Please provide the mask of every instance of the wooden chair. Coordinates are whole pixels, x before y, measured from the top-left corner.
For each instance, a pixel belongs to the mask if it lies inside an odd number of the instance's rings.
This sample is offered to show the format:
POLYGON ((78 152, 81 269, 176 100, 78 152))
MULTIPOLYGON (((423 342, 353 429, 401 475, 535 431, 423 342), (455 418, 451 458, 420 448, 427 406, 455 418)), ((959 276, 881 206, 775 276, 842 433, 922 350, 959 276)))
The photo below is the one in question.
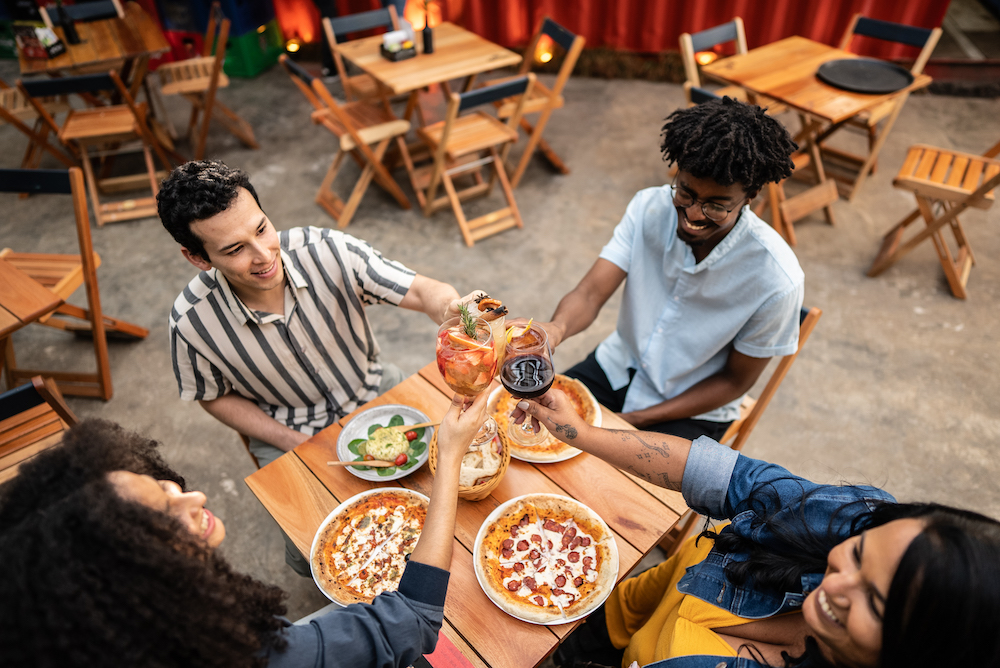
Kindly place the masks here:
POLYGON ((165 95, 181 95, 191 103, 192 107, 187 133, 188 139, 194 144, 194 160, 204 159, 209 126, 213 117, 246 146, 253 149, 260 149, 249 123, 217 99, 217 90, 229 86, 229 80, 223 71, 227 43, 231 22, 226 18, 222 18, 218 2, 212 4, 201 56, 173 63, 164 64, 157 68, 161 83, 160 94, 165 95))
MULTIPOLYGON (((720 440, 724 444, 729 443, 732 449, 741 450, 775 394, 809 337, 822 314, 821 309, 815 307, 810 309, 802 308, 799 315, 800 329, 798 347, 795 353, 782 357, 758 399, 746 395, 740 407, 740 417, 732 423, 720 440)), ((677 552, 701 516, 689 509, 660 542, 659 546, 665 551, 668 558, 677 552)))
POLYGON ((80 254, 17 253, 6 247, 0 253, 0 257, 66 300, 81 284, 85 286, 88 305, 86 309, 66 303, 58 307, 54 313, 83 321, 82 323, 55 317, 39 318, 38 323, 63 330, 87 332, 93 339, 95 357, 98 369, 96 373, 56 372, 17 368, 13 347, 9 341, 2 353, 10 384, 39 375, 53 378, 59 385, 63 394, 98 397, 108 401, 113 394, 106 336, 107 331, 134 338, 146 338, 149 330, 103 314, 96 271, 101 259, 93 250, 83 177, 80 169, 75 167, 68 170, 42 170, 0 169, 0 192, 14 192, 71 194, 80 254))
MULTIPOLYGON (((582 36, 575 35, 546 16, 541 21, 527 49, 517 76, 525 76, 531 69, 535 53, 544 35, 566 52, 551 90, 537 79, 532 87, 530 95, 524 102, 520 126, 527 133, 528 141, 519 161, 509 178, 512 187, 516 188, 536 148, 559 173, 567 174, 571 171, 541 136, 553 111, 563 107, 565 102, 562 93, 583 48, 586 39, 582 36), (540 114, 534 126, 523 116, 535 113, 540 114)), ((508 99, 494 103, 498 106, 497 117, 507 119, 513 114, 519 103, 519 99, 508 99)), ((504 80, 493 80, 489 84, 500 83, 504 80)))
POLYGON ((958 216, 968 208, 990 209, 994 202, 993 190, 1000 184, 1000 160, 996 159, 1000 149, 1000 141, 982 156, 923 145, 911 146, 902 167, 893 182, 894 187, 913 191, 918 206, 885 234, 880 250, 868 272, 870 278, 879 275, 907 253, 928 238, 932 240, 952 293, 959 299, 967 298, 966 287, 972 266, 976 263, 973 252, 958 216), (903 237, 907 227, 920 218, 924 219, 925 227, 904 242, 903 237), (950 229, 957 245, 957 252, 953 256, 944 234, 945 229, 950 229))
POLYGON ((518 138, 518 128, 525 101, 529 97, 535 81, 534 73, 513 80, 460 94, 451 93, 445 120, 417 130, 419 136, 433 157, 433 163, 414 174, 414 186, 425 215, 449 206, 453 209, 465 243, 470 247, 476 241, 513 227, 523 228, 523 223, 503 164, 511 146, 518 138), (489 195, 497 179, 508 206, 468 221, 464 213, 461 202, 474 197, 489 195), (505 124, 482 110, 460 115, 465 111, 514 96, 519 96, 519 102, 505 124), (460 176, 473 179, 472 185, 456 190, 454 179, 460 176), (483 180, 482 169, 490 164, 493 169, 489 179, 483 180), (438 189, 442 185, 446 194, 438 198, 438 189))
POLYGON ((155 197, 158 191, 159 180, 165 176, 166 172, 157 172, 153 160, 154 152, 167 172, 174 166, 148 126, 147 103, 136 104, 117 73, 113 70, 105 74, 98 74, 30 81, 18 81, 18 87, 67 150, 79 155, 86 179, 97 223, 102 227, 105 223, 157 216, 155 197), (144 157, 145 173, 111 178, 96 178, 91 162, 91 153, 105 161, 103 175, 110 166, 110 160, 124 142, 139 141, 144 157), (56 95, 80 94, 87 96, 102 92, 120 95, 123 104, 71 110, 60 127, 38 98, 56 95), (100 191, 112 192, 142 187, 143 182, 148 183, 152 195, 148 197, 101 204, 99 196, 100 191))
MULTIPOLYGON (((720 45, 734 42, 736 55, 746 54, 748 49, 743 19, 736 17, 731 21, 693 34, 683 32, 679 38, 680 50, 685 70, 686 81, 692 88, 684 87, 689 107, 699 103, 690 97, 690 91, 695 88, 705 90, 696 58, 698 52, 709 51, 720 45)), ((775 114, 784 111, 785 107, 771 99, 753 95, 740 86, 732 85, 710 91, 719 97, 728 96, 743 102, 767 107, 768 113, 775 114)))
MULTIPOLYGON (((0 78, 0 124, 5 122, 11 124, 28 137, 29 143, 21 163, 22 168, 36 168, 40 162, 43 151, 47 151, 61 163, 67 167, 77 166, 77 160, 49 144, 47 137, 50 131, 49 127, 19 89, 10 86, 0 78)), ((57 96, 38 100, 51 116, 66 113, 71 109, 66 96, 57 96)))
MULTIPOLYGON (((67 18, 74 22, 88 22, 117 17, 121 19, 125 18, 125 13, 119 0, 95 0, 88 2, 62 5, 67 18)), ((39 12, 44 23, 51 29, 55 26, 62 26, 60 14, 53 9, 50 13, 46 7, 40 7, 39 12)))
POLYGON ((315 200, 343 229, 349 224, 362 198, 373 178, 389 192, 405 210, 411 207, 409 200, 387 170, 382 161, 390 142, 395 141, 411 175, 414 169, 404 138, 410 127, 410 122, 395 117, 386 103, 369 100, 359 100, 342 105, 338 104, 320 79, 313 76, 283 53, 278 60, 299 89, 316 109, 311 116, 313 123, 322 125, 338 139, 338 146, 334 159, 323 180, 315 200), (347 154, 351 155, 363 170, 345 204, 332 187, 347 154))
POLYGON ((48 448, 60 442, 64 431, 79 421, 67 405, 55 382, 36 375, 26 384, 0 394, 0 485, 15 477, 21 464, 48 448))
POLYGON ((382 95, 379 84, 367 73, 358 74, 353 76, 349 75, 342 57, 334 45, 345 41, 347 35, 377 28, 385 28, 390 31, 399 29, 399 20, 395 6, 390 3, 388 7, 334 18, 324 17, 322 23, 332 55, 347 101, 361 100, 376 98, 382 95))
MULTIPOLYGON (((839 124, 827 128, 817 138, 822 154, 857 170, 853 176, 837 175, 845 184, 845 194, 852 199, 870 173, 874 172, 878 154, 908 97, 908 93, 900 95, 839 124), (845 126, 859 129, 867 135, 868 152, 864 155, 838 149, 829 145, 825 140, 845 126), (877 128, 882 123, 882 130, 877 128)), ((859 35, 916 47, 922 49, 909 71, 915 76, 921 74, 937 43, 942 32, 941 28, 927 29, 864 17, 860 14, 854 14, 839 44, 840 49, 849 51, 854 37, 859 35)))

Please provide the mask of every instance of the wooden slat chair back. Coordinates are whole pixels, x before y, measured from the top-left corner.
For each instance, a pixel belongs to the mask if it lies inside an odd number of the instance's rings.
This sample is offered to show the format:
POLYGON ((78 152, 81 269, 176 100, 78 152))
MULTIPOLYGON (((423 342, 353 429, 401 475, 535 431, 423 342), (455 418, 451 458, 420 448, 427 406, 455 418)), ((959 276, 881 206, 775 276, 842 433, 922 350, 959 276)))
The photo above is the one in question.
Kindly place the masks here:
POLYGON ((147 329, 105 315, 102 310, 96 271, 101 260, 93 248, 83 175, 79 167, 67 170, 19 169, 0 169, 0 192, 26 192, 30 194, 70 194, 72 198, 79 254, 18 253, 6 248, 0 251, 1 257, 65 300, 82 284, 86 287, 87 309, 65 303, 54 312, 81 322, 54 317, 45 317, 38 320, 40 324, 68 331, 84 330, 89 332, 93 340, 97 373, 58 372, 18 368, 10 339, 2 354, 9 381, 13 383, 37 376, 54 378, 64 394, 97 397, 108 400, 113 394, 106 333, 110 331, 136 338, 143 338, 149 334, 147 329))
MULTIPOLYGON (((50 129, 21 91, 0 79, 0 125, 7 123, 13 126, 28 137, 29 142, 21 163, 22 168, 33 168, 39 165, 43 152, 48 152, 66 167, 77 166, 74 156, 67 154, 50 144, 47 139, 50 129)), ((39 101, 51 116, 67 113, 71 108, 65 96, 43 98, 39 101)))
POLYGON ((322 24, 347 101, 370 99, 382 96, 379 84, 366 73, 350 75, 342 57, 334 45, 347 41, 349 35, 378 28, 384 28, 389 31, 399 30, 399 20, 395 6, 391 4, 388 7, 339 17, 323 17, 322 24))
POLYGON ((994 189, 1000 185, 1000 161, 995 158, 1000 151, 1000 142, 981 156, 924 145, 913 145, 893 183, 895 187, 913 192, 918 206, 884 235, 882 246, 867 274, 872 277, 879 275, 928 238, 932 239, 950 289, 956 298, 967 299, 966 287, 975 258, 970 243, 958 216, 969 208, 989 209, 994 203, 994 189), (920 218, 926 223, 924 229, 904 240, 905 229, 920 218), (958 250, 953 254, 944 234, 946 229, 951 230, 958 250))
MULTIPOLYGON (((729 444, 731 448, 738 451, 742 449, 811 334, 822 314, 822 309, 815 308, 801 308, 799 316, 800 329, 797 349, 795 353, 782 357, 757 400, 746 394, 740 408, 740 417, 732 423, 719 442, 729 444)), ((668 558, 677 552, 701 516, 689 509, 673 527, 659 544, 668 558)))
MULTIPOLYGON (((877 165, 877 157, 909 94, 904 94, 861 113, 843 123, 830 127, 818 136, 818 140, 823 154, 844 164, 853 175, 834 173, 845 185, 845 194, 852 198, 869 175, 874 172, 877 165), (868 153, 863 155, 830 146, 826 139, 845 126, 859 129, 867 135, 868 153)), ((869 37, 915 47, 922 49, 909 70, 915 76, 921 74, 941 36, 941 28, 928 29, 864 17, 860 14, 854 14, 839 44, 840 49, 850 51, 855 36, 869 37)))
MULTIPOLYGON (((125 19, 125 13, 119 0, 97 0, 63 5, 63 9, 68 19, 74 22, 89 22, 113 18, 125 19)), ((60 13, 53 7, 51 11, 44 7, 40 7, 39 11, 45 24, 50 28, 62 25, 60 13)))
POLYGON ((525 102, 530 96, 536 76, 531 73, 516 79, 460 94, 451 93, 445 120, 417 130, 419 136, 433 157, 433 163, 414 176, 414 184, 426 215, 451 205, 465 243, 471 247, 475 241, 513 227, 522 228, 523 224, 504 165, 507 154, 518 137, 518 129, 525 102), (495 182, 499 181, 507 206, 468 221, 460 203, 469 198, 489 195, 495 182), (503 100, 516 95, 520 101, 505 123, 477 108, 503 100), (472 183, 460 190, 456 188, 455 179, 459 177, 471 179, 472 183), (482 169, 493 167, 488 180, 483 180, 482 169), (445 195, 438 197, 438 187, 444 187, 445 195))
MULTIPOLYGON (((529 96, 524 102, 520 126, 527 134, 528 141, 517 165, 510 174, 511 187, 517 187, 536 149, 559 173, 568 174, 570 169, 541 136, 553 111, 563 107, 565 102, 562 92, 571 75, 585 44, 585 37, 574 34, 548 17, 543 17, 528 46, 517 76, 525 76, 530 72, 535 60, 533 56, 543 38, 548 38, 564 51, 563 59, 551 89, 536 79, 529 96), (532 125, 525 115, 539 113, 537 121, 532 125)), ((513 98, 497 101, 497 116, 502 119, 510 118, 521 100, 513 98)), ((503 81, 490 81, 492 85, 503 81)))
POLYGON ((222 17, 219 2, 214 2, 211 7, 201 56, 173 63, 161 65, 157 70, 161 83, 160 93, 164 95, 180 95, 189 101, 192 107, 186 135, 193 146, 195 160, 204 160, 209 129, 212 119, 217 120, 248 148, 259 149, 252 127, 248 122, 217 99, 218 89, 228 87, 230 81, 223 70, 231 21, 227 18, 222 17))
POLYGON ((96 219, 99 226, 106 223, 157 216, 155 197, 158 191, 159 180, 174 166, 148 126, 148 109, 146 103, 136 104, 116 71, 105 73, 31 81, 18 81, 19 88, 64 147, 80 156, 96 219), (98 179, 91 163, 91 152, 97 158, 108 159, 123 143, 138 140, 144 157, 145 173, 114 178, 98 179), (99 93, 119 94, 123 104, 70 110, 61 126, 46 110, 40 99, 52 96, 75 94, 92 95, 99 93), (100 190, 110 191, 142 187, 144 183, 148 184, 152 196, 101 204, 100 190), (166 171, 158 173, 154 165, 153 154, 158 158, 166 171))
POLYGON ((76 424, 78 420, 65 402, 57 386, 52 380, 34 376, 29 383, 0 394, 0 485, 15 477, 21 465, 42 451, 59 443, 65 430, 76 424))
POLYGON ((410 202, 381 161, 393 140, 412 174, 412 163, 405 142, 405 136, 410 128, 410 122, 395 117, 388 105, 369 100, 360 100, 342 105, 335 100, 321 80, 313 76, 283 53, 278 59, 294 83, 314 108, 311 118, 314 124, 322 125, 337 138, 338 144, 334 159, 321 184, 315 201, 344 229, 350 222, 373 178, 391 194, 404 209, 411 208, 410 202), (361 173, 346 202, 334 191, 334 183, 347 155, 351 155, 361 168, 361 173))

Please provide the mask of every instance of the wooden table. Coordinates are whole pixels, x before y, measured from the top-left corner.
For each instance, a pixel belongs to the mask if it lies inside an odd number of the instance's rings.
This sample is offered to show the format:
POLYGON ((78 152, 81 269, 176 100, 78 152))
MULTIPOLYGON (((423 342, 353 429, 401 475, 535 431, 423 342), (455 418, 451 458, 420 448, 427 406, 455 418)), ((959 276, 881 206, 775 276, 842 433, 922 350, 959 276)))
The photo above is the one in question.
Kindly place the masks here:
MULTIPOLYGON (((548 627, 521 622, 501 611, 485 596, 474 574, 472 559, 475 538, 483 521, 493 509, 507 500, 526 493, 547 492, 568 495, 585 503, 602 517, 615 533, 620 559, 619 579, 623 578, 676 522, 687 509, 679 493, 671 492, 639 480, 584 452, 566 462, 534 465, 513 459, 502 481, 489 498, 476 502, 459 500, 454 551, 442 633, 472 665, 482 668, 531 668, 539 664, 579 622, 548 627)), ((352 418, 353 413, 247 478, 247 485, 306 556, 319 525, 338 504, 357 493, 379 486, 403 486, 429 495, 433 480, 426 465, 410 476, 386 483, 369 482, 356 477, 343 468, 327 466, 326 461, 337 459, 335 443, 343 425, 352 418)), ((420 409, 432 419, 440 419, 449 407, 451 394, 433 362, 394 388, 357 410, 389 403, 401 403, 420 409)), ((605 427, 632 428, 605 408, 602 421, 605 427)))
MULTIPOLYGON (((894 93, 877 95, 854 93, 827 85, 817 78, 816 73, 821 64, 831 60, 857 58, 855 54, 801 37, 793 36, 752 50, 746 54, 721 59, 702 68, 703 72, 727 83, 738 85, 753 93, 775 99, 798 111, 803 117, 806 161, 797 161, 797 167, 812 162, 821 186, 827 181, 819 153, 818 140, 862 112, 894 100, 895 106, 867 159, 860 169, 851 194, 853 199, 873 166, 875 159, 910 92, 927 86, 932 81, 928 75, 918 75, 910 86, 894 93)), ((828 220, 832 223, 832 214, 827 206, 828 220)))
POLYGON ((75 24, 81 40, 79 44, 73 45, 66 41, 62 28, 57 26, 53 29, 66 46, 66 53, 52 59, 27 59, 19 51, 19 64, 22 75, 47 73, 72 75, 119 68, 125 63, 142 59, 144 63, 148 58, 170 50, 170 46, 156 22, 136 2, 126 2, 124 6, 124 18, 105 19, 89 22, 79 22, 75 24))
POLYGON ((523 57, 450 22, 445 22, 433 28, 434 51, 431 55, 423 53, 418 35, 418 55, 410 59, 394 62, 382 57, 379 48, 382 43, 382 36, 369 37, 335 45, 338 52, 368 74, 392 96, 412 92, 404 118, 409 120, 417 101, 416 92, 422 88, 460 78, 467 78, 471 83, 471 78, 478 74, 503 67, 520 64, 523 57))
POLYGON ((11 334, 21 328, 52 312, 64 302, 60 297, 11 264, 0 258, 0 370, 2 370, 8 355, 12 354, 12 349, 8 349, 8 340, 11 334))

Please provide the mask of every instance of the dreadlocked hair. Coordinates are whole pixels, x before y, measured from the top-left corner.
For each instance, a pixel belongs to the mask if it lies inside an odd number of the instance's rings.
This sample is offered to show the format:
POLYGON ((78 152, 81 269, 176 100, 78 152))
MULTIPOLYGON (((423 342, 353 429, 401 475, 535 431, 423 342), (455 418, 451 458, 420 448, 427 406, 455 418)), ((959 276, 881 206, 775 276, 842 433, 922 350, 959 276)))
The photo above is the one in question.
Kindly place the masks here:
POLYGON ((758 106, 745 104, 729 97, 724 97, 689 108, 679 109, 668 116, 662 130, 661 151, 666 162, 677 164, 677 168, 699 178, 710 178, 724 187, 740 182, 746 192, 755 195, 767 183, 779 181, 790 176, 794 167, 790 156, 798 147, 784 127, 758 106))
POLYGON ((172 666, 256 666, 266 664, 262 649, 285 647, 278 616, 286 613, 281 590, 234 571, 222 557, 170 516, 119 496, 107 475, 122 470, 185 483, 157 454, 157 443, 102 420, 87 420, 67 431, 61 445, 40 454, 22 466, 18 476, 0 489, 0 564, 0 640, 5 664, 43 667, 110 665, 172 666))

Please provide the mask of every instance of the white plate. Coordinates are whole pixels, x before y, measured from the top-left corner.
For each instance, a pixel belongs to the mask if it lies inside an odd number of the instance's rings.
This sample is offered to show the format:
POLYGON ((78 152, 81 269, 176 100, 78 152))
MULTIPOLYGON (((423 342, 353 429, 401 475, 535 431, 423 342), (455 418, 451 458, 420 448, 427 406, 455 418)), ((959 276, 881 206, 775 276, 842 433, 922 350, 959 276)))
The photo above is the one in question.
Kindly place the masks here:
POLYGON ((347 606, 332 597, 323 586, 317 577, 313 566, 314 556, 316 552, 320 537, 329 523, 349 506, 370 495, 388 492, 402 492, 420 499, 429 505, 429 498, 421 493, 408 489, 396 487, 380 487, 359 493, 346 500, 336 507, 324 520, 319 527, 311 544, 309 562, 312 575, 317 588, 332 601, 343 607, 347 606))
MULTIPOLYGON (((561 455, 555 458, 543 458, 533 457, 531 453, 532 447, 519 445, 508 437, 512 458, 531 463, 555 463, 568 460, 580 454, 581 450, 567 445, 566 451, 561 455)), ((581 387, 585 390, 587 396, 595 408, 595 420, 593 426, 600 427, 602 423, 602 409, 588 388, 581 383, 581 387)), ((488 400, 487 412, 491 415, 495 414, 500 391, 506 391, 502 386, 496 388, 492 391, 488 400)))
MULTIPOLYGON (((339 461, 352 461, 357 456, 348 449, 349 442, 358 439, 367 439, 369 426, 380 423, 384 428, 395 414, 401 416, 405 424, 409 425, 430 422, 430 418, 419 410, 403 404, 386 404, 373 407, 359 413, 346 424, 338 437, 336 450, 339 461)), ((417 465, 405 470, 397 468, 391 475, 379 475, 376 469, 361 471, 351 466, 343 467, 357 477, 370 481, 382 482, 395 480, 415 472, 426 462, 429 456, 429 450, 426 446, 423 452, 417 456, 417 465)), ((427 447, 434 432, 434 427, 425 427, 422 441, 427 447)))
POLYGON ((609 538, 611 563, 608 567, 614 569, 616 584, 618 580, 619 558, 616 540, 607 523, 594 511, 578 500, 562 495, 543 493, 530 493, 513 498, 503 503, 493 510, 483 523, 477 535, 474 547, 473 564, 478 583, 483 591, 498 608, 515 618, 532 624, 553 626, 573 622, 588 616, 607 600, 614 587, 610 587, 606 595, 598 601, 595 601, 589 609, 577 615, 544 623, 525 619, 504 609, 496 598, 494 592, 484 584, 479 570, 476 566, 480 561, 483 541, 488 527, 507 511, 509 507, 527 497, 543 496, 569 501, 587 509, 599 521, 609 538))

